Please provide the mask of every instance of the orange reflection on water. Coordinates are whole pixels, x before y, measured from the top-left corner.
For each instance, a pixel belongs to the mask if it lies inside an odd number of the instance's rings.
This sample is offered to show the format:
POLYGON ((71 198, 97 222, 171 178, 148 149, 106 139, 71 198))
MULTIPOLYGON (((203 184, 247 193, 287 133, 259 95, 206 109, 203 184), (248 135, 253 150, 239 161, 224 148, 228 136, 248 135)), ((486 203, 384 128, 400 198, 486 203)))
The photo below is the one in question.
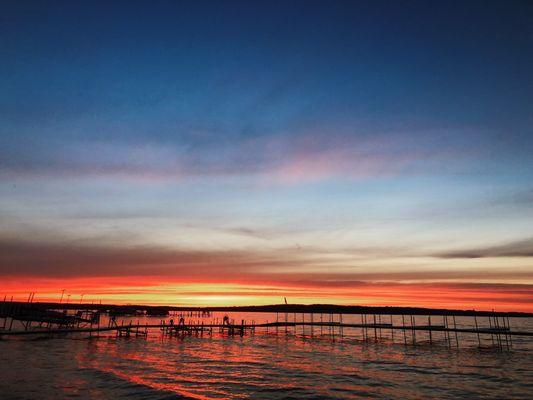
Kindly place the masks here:
MULTIPOLYGON (((315 396, 326 398, 333 393, 345 393, 352 397, 357 394, 363 398, 378 394, 383 397, 416 397, 415 388, 408 385, 402 385, 402 374, 395 368, 406 368, 412 362, 403 350, 403 346, 382 344, 376 345, 356 345, 325 340, 303 340, 299 337, 287 336, 257 335, 249 337, 227 337, 216 334, 200 338, 193 337, 177 338, 160 337, 155 331, 148 339, 122 339, 100 340, 91 342, 89 352, 75 354, 80 367, 94 369, 132 383, 197 399, 222 399, 249 398, 251 393, 279 395, 285 393, 306 399, 306 390, 312 390, 315 396)), ((434 359, 428 358, 428 363, 435 363, 434 359)), ((420 364, 421 360, 417 358, 416 363, 420 364)), ((432 376, 428 376, 428 384, 432 376)))

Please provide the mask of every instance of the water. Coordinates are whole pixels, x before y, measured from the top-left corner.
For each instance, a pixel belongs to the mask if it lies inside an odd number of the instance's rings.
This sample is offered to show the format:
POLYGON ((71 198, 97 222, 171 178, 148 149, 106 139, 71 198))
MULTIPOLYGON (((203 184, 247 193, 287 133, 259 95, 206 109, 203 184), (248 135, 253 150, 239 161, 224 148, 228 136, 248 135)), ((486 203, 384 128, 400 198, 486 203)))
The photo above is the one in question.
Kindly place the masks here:
MULTIPOLYGON (((390 331, 382 331, 382 343, 360 342, 361 329, 345 330, 343 340, 331 341, 327 332, 319 339, 320 328, 315 328, 311 340, 309 327, 302 338, 302 330, 285 335, 283 327, 278 334, 257 332, 254 336, 228 337, 215 332, 213 336, 176 338, 163 337, 156 329, 145 338, 116 339, 113 335, 97 338, 68 338, 0 341, 0 399, 49 399, 68 398, 113 399, 121 398, 136 399, 237 399, 241 398, 264 399, 421 399, 431 398, 450 399, 531 399, 533 391, 533 345, 530 339, 514 339, 512 352, 477 349, 477 335, 459 335, 461 349, 448 349, 439 334, 434 334, 433 340, 442 342, 437 345, 404 346, 401 331, 395 332, 395 343, 390 342, 390 331)), ((275 321, 276 315, 234 314, 235 320, 275 321)), ((532 320, 512 320, 512 327, 531 330, 532 320)), ((355 322, 359 316, 344 316, 344 322, 355 322)), ((471 323, 467 318, 456 323, 462 327, 471 323)), ((417 342, 427 339, 423 334, 417 333, 417 342)), ((147 318, 139 321, 153 323, 159 319, 147 318)), ((489 336, 482 343, 488 345, 491 341, 489 336)), ((424 318, 419 317, 418 324, 423 324, 424 318)), ((284 321, 286 316, 280 314, 279 319, 284 321)), ((320 320, 320 315, 314 315, 315 321, 320 320)), ((210 321, 221 314, 204 320, 210 321)), ((432 323, 438 324, 438 317, 432 323)))

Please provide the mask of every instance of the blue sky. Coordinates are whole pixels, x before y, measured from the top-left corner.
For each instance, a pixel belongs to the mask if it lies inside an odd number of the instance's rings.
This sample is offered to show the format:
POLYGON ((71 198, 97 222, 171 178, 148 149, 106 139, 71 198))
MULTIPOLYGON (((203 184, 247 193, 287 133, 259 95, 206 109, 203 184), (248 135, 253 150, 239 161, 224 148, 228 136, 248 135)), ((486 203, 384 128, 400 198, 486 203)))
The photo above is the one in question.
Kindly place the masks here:
MULTIPOLYGON (((227 283, 241 278, 303 281, 348 281, 532 283, 533 233, 530 228, 533 221, 533 5, 525 1, 420 2, 416 1, 378 2, 72 2, 4 2, 0 19, 0 234, 5 256, 0 263, 0 275, 55 278, 93 275, 92 268, 104 266, 109 249, 120 251, 141 247, 154 252, 200 253, 220 264, 215 276, 227 283), (103 254, 84 267, 76 267, 76 259, 56 257, 57 246, 81 255, 103 254), (235 273, 231 263, 219 260, 219 253, 234 252, 254 264, 235 273), (40 257, 30 257, 38 247, 40 257)), ((104 275, 180 275, 191 266, 174 253, 162 269, 156 260, 132 270, 127 261, 112 262, 104 275)), ((214 272, 205 266, 206 276, 214 272)))

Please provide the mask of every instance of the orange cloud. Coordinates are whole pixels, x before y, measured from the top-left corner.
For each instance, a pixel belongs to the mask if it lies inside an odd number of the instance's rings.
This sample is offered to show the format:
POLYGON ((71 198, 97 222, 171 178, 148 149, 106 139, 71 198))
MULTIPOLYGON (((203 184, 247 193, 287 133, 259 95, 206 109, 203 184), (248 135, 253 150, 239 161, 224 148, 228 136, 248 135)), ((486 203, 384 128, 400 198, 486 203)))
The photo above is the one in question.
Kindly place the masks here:
POLYGON ((2 291, 9 299, 12 295, 16 300, 25 300, 30 291, 36 291, 36 301, 59 301, 62 288, 71 295, 70 302, 79 302, 83 293, 85 302, 153 304, 196 306, 252 305, 281 303, 286 296, 291 302, 308 304, 321 303, 404 306, 489 310, 494 309, 501 311, 533 311, 533 285, 491 284, 460 283, 406 284, 386 282, 353 282, 340 285, 312 283, 289 284, 280 282, 204 282, 197 280, 182 280, 165 277, 145 277, 134 276, 123 278, 76 278, 64 279, 10 278, 3 280, 2 291))

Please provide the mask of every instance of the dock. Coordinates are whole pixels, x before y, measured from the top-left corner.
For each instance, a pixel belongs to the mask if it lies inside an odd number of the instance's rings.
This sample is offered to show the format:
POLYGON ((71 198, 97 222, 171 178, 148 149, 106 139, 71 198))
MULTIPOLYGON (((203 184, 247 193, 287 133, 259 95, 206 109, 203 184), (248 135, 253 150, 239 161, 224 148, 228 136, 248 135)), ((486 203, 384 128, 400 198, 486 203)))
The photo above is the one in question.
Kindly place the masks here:
POLYGON ((504 313, 487 312, 471 313, 468 316, 442 313, 424 316, 420 314, 394 314, 375 313, 376 309, 368 308, 368 313, 350 314, 350 322, 343 322, 347 315, 340 313, 315 313, 277 312, 273 321, 261 322, 240 320, 236 321, 226 315, 222 318, 213 318, 212 312, 205 310, 192 310, 170 313, 156 323, 142 323, 134 321, 135 314, 128 319, 99 309, 72 310, 72 305, 62 310, 56 304, 52 310, 30 301, 24 303, 5 300, 0 303, 0 340, 18 337, 44 336, 50 338, 76 334, 89 336, 114 335, 119 338, 145 337, 156 334, 171 337, 226 335, 230 337, 260 334, 296 336, 306 339, 324 339, 335 341, 357 337, 358 341, 399 343, 412 346, 440 344, 450 348, 463 348, 462 340, 465 335, 475 338, 479 348, 489 348, 501 350, 512 350, 514 337, 533 337, 533 331, 525 331, 511 328, 510 317, 504 313), (468 326, 458 326, 457 318, 470 318, 468 326), (101 324, 104 315, 107 323, 101 324))

